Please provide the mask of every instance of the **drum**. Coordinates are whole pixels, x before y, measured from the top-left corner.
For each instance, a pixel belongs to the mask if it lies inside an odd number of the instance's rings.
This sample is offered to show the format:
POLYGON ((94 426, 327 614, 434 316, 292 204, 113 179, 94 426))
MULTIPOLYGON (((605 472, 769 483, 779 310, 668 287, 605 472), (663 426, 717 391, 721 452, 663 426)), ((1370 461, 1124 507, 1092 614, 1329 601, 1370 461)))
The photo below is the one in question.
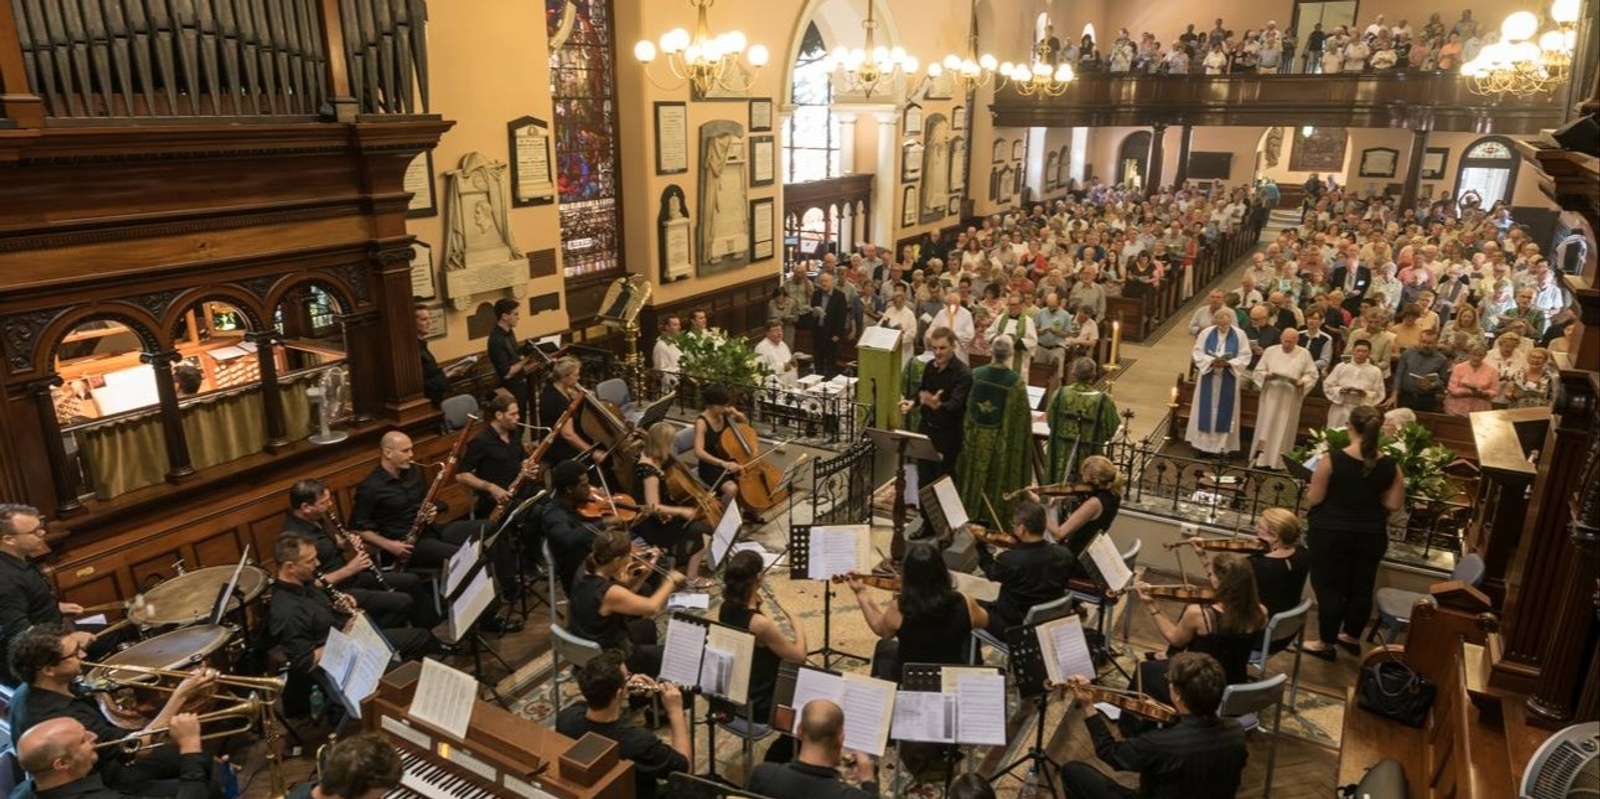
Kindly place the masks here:
MULTIPOLYGON (((127 614, 129 619, 143 626, 188 626, 212 617, 219 594, 233 576, 236 566, 217 566, 192 570, 163 582, 143 594, 143 602, 132 604, 127 614)), ((234 597, 229 600, 228 611, 232 612, 260 597, 267 587, 268 577, 265 569, 247 564, 239 573, 234 597)))
MULTIPOLYGON (((124 687, 97 694, 104 713, 110 721, 126 729, 140 729, 165 704, 171 688, 176 686, 176 680, 135 672, 118 670, 116 666, 132 666, 155 669, 186 670, 202 665, 221 668, 227 665, 221 662, 227 645, 237 632, 235 628, 218 625, 196 625, 155 636, 105 658, 100 664, 83 675, 90 685, 113 683, 124 687)), ((197 695, 183 710, 194 712, 212 699, 208 693, 204 696, 197 695)))

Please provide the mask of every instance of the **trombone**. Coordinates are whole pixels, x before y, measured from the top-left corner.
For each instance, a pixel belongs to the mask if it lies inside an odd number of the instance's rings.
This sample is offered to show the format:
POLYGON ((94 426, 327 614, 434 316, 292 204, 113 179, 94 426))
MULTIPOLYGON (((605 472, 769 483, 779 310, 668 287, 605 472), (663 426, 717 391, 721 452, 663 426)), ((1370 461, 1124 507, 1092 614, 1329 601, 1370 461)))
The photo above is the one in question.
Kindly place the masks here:
MULTIPOLYGON (((234 736, 251 731, 262 717, 262 712, 267 702, 256 696, 251 696, 232 705, 198 715, 198 721, 203 725, 224 721, 231 722, 223 728, 203 732, 199 740, 204 741, 234 736)), ((155 739, 169 731, 169 726, 135 731, 122 737, 102 741, 95 745, 94 749, 118 748, 125 757, 130 757, 158 748, 168 742, 155 739)))
MULTIPOLYGON (((282 693, 286 683, 285 677, 254 677, 224 674, 217 674, 214 684, 243 688, 264 693, 274 697, 282 693)), ((189 678, 191 674, 185 671, 138 666, 84 661, 82 665, 89 669, 104 669, 106 674, 127 673, 179 680, 189 678)), ((92 690, 110 690, 126 687, 171 692, 175 687, 152 682, 113 679, 107 675, 96 679, 86 681, 92 690)))

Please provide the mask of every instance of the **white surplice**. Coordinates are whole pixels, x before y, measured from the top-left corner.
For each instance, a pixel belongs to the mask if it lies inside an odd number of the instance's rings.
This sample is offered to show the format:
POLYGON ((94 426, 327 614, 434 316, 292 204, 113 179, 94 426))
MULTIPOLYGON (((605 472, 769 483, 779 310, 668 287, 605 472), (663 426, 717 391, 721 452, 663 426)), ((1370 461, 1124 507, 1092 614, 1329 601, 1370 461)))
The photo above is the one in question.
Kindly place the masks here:
POLYGON ((1252 465, 1260 468, 1283 469, 1283 456, 1294 446, 1303 399, 1316 382, 1319 370, 1306 348, 1296 346, 1292 352, 1286 351, 1282 345, 1265 349, 1253 376, 1254 383, 1261 390, 1252 446, 1252 465))
POLYGON ((1192 356, 1199 375, 1191 407, 1185 438, 1190 445, 1205 453, 1220 454, 1240 449, 1240 389, 1248 371, 1251 354, 1246 335, 1241 329, 1230 325, 1225 331, 1215 325, 1202 330, 1196 340, 1192 356), (1211 368, 1214 358, 1222 358, 1227 365, 1215 369, 1211 368))
POLYGON ((1328 427, 1333 428, 1347 427, 1350 412, 1359 405, 1375 406, 1385 397, 1385 385, 1381 370, 1370 362, 1358 366, 1353 362, 1341 362, 1332 369, 1324 381, 1324 391, 1330 402, 1328 414, 1328 427), (1347 394, 1343 392, 1346 387, 1362 390, 1362 394, 1347 394))

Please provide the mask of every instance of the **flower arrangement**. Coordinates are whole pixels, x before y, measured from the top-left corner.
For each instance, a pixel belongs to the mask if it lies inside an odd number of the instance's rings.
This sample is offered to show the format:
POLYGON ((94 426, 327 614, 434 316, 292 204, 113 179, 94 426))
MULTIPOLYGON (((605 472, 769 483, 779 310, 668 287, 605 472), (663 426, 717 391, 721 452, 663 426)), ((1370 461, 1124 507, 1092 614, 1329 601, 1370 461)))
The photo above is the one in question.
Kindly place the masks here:
POLYGON ((752 347, 742 337, 729 337, 721 328, 712 328, 704 333, 685 332, 679 335, 677 343, 683 353, 678 365, 682 374, 701 386, 720 385, 734 387, 759 385, 770 371, 754 352, 752 347))
MULTIPOLYGON (((1407 422, 1394 437, 1387 434, 1380 436, 1379 451, 1395 461, 1405 481, 1408 496, 1414 500, 1427 501, 1444 501, 1459 493, 1460 487, 1443 469, 1455 459, 1455 451, 1434 442, 1431 432, 1416 422, 1407 422)), ((1291 452, 1290 457, 1301 462, 1335 449, 1341 449, 1351 444, 1347 428, 1312 429, 1307 443, 1291 452)))

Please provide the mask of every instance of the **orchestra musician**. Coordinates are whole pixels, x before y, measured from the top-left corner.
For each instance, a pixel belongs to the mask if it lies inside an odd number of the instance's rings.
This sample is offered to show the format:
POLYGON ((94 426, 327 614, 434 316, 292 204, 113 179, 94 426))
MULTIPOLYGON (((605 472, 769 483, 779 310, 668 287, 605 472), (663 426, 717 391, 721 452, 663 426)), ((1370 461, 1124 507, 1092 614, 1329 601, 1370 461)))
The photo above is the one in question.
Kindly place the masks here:
POLYGON ((521 319, 521 307, 519 301, 513 298, 500 298, 493 306, 496 322, 488 337, 487 355, 503 388, 519 401, 525 403, 529 398, 529 378, 533 364, 523 356, 514 330, 521 319))
POLYGON ((470 360, 458 362, 447 370, 441 367, 429 348, 428 337, 432 329, 429 311, 425 307, 417 306, 414 310, 414 321, 422 367, 424 394, 435 408, 440 407, 449 389, 449 380, 467 370, 473 364, 470 360))
POLYGON ((721 500, 724 508, 738 495, 737 477, 743 467, 722 448, 721 438, 729 423, 749 423, 744 415, 731 405, 730 395, 726 387, 712 384, 703 390, 702 397, 705 407, 695 420, 694 451, 697 458, 697 473, 701 481, 715 492, 721 500))
POLYGON ((634 469, 636 485, 640 488, 642 506, 646 509, 632 527, 633 534, 673 556, 675 562, 686 562, 685 570, 689 586, 698 589, 710 587, 714 581, 698 576, 706 554, 705 542, 712 532, 711 521, 699 517, 698 508, 670 504, 664 469, 671 459, 675 429, 671 423, 663 421, 652 425, 646 433, 645 443, 634 469))
MULTIPOLYGON (((279 537, 274 547, 274 557, 278 564, 268 616, 268 630, 273 642, 281 647, 292 668, 304 674, 315 674, 319 680, 323 674, 315 668, 320 661, 330 629, 337 627, 348 633, 353 627, 354 613, 360 610, 335 601, 338 595, 318 584, 319 562, 315 545, 304 536, 286 532, 279 537)), ((380 627, 401 660, 415 660, 429 654, 442 654, 448 649, 427 630, 409 627, 380 627)))
MULTIPOLYGON (((58 717, 36 725, 17 740, 17 762, 29 777, 10 794, 11 799, 125 799, 128 793, 108 785, 97 765, 114 757, 101 758, 96 747, 97 738, 73 717, 58 717)), ((211 757, 202 750, 201 727, 198 715, 182 712, 172 717, 168 732, 179 754, 180 766, 172 796, 182 799, 204 799, 211 795, 211 757)))
POLYGON ((842 779, 838 770, 844 751, 844 713, 836 703, 826 699, 812 699, 800 710, 799 753, 794 761, 786 763, 764 762, 754 768, 746 787, 751 793, 773 799, 877 799, 879 794, 874 765, 869 755, 854 752, 854 785, 842 779))
MULTIPOLYGON (((795 637, 791 639, 774 620, 762 612, 761 578, 765 568, 762 557, 754 551, 745 550, 734 553, 728 560, 723 571, 723 599, 718 612, 718 622, 752 633, 755 641, 748 686, 750 714, 759 723, 769 719, 781 661, 805 663, 808 650, 804 626, 799 617, 784 608, 778 608, 786 617, 795 637)), ((786 762, 793 758, 793 745, 791 736, 780 735, 769 748, 764 758, 768 762, 786 762)))
POLYGON ((576 357, 566 356, 556 360, 551 368, 551 378, 542 391, 538 407, 538 424, 547 428, 560 428, 555 430, 556 438, 546 452, 544 463, 550 467, 586 453, 591 461, 598 464, 605 460, 607 453, 594 447, 593 443, 584 438, 581 431, 581 417, 586 411, 581 404, 577 411, 562 422, 564 411, 583 390, 579 384, 581 377, 581 363, 576 357))
POLYGON ((1079 702, 1099 760, 1116 770, 1138 772, 1140 788, 1136 791, 1122 786, 1087 762, 1069 762, 1062 767, 1063 794, 1070 799, 1230 799, 1236 795, 1247 756, 1244 730, 1234 721, 1216 716, 1226 684, 1223 667, 1211 655, 1187 651, 1171 658, 1167 671, 1171 702, 1180 716, 1176 725, 1149 730, 1133 738, 1119 740, 1092 703, 1079 702))
POLYGON ((656 567, 633 556, 630 536, 625 528, 609 527, 595 537, 585 571, 574 580, 569 591, 569 622, 574 635, 625 653, 629 671, 654 676, 660 673, 663 650, 657 642, 654 617, 665 609, 668 598, 685 583, 685 578, 677 571, 669 571, 649 597, 635 591, 656 567))
POLYGON ((342 739, 332 745, 321 759, 316 779, 298 785, 288 793, 286 799, 379 799, 400 786, 403 774, 403 762, 394 747, 376 735, 362 734, 342 739))
MULTIPOLYGON (((12 641, 9 654, 13 670, 23 682, 13 694, 8 716, 12 736, 18 740, 35 727, 57 719, 70 718, 93 736, 94 744, 120 739, 133 732, 111 723, 95 699, 75 693, 74 686, 84 671, 83 662, 87 656, 72 626, 51 622, 32 627, 12 641)), ((130 763, 119 757, 102 757, 97 766, 107 785, 120 791, 172 795, 172 788, 160 782, 178 778, 184 769, 181 756, 170 746, 160 746, 130 763)), ((153 730, 168 726, 192 695, 211 686, 218 674, 215 670, 205 667, 194 670, 174 688, 163 706, 143 728, 153 730)))
MULTIPOLYGON (((1258 642, 1267 620, 1267 609, 1260 604, 1253 570, 1246 557, 1223 552, 1212 559, 1211 584, 1215 591, 1215 601, 1208 603, 1187 603, 1176 621, 1168 618, 1154 602, 1150 585, 1140 579, 1134 583, 1134 591, 1146 605, 1158 631, 1174 652, 1184 651, 1205 653, 1216 659, 1223 669, 1226 685, 1248 682, 1248 664, 1251 651, 1258 642)), ((1168 688, 1171 659, 1155 659, 1140 662, 1138 675, 1145 693, 1166 704, 1172 704, 1168 688)))
MULTIPOLYGON (((476 498, 475 518, 488 519, 498 503, 516 501, 507 490, 523 471, 528 455, 523 439, 519 403, 504 390, 495 392, 485 407, 489 422, 467 444, 454 476, 456 482, 473 490, 476 498)), ((510 545, 513 538, 526 541, 533 525, 528 516, 518 515, 515 533, 495 537, 490 553, 500 598, 510 600, 520 597, 524 589, 515 555, 510 545)), ((484 620, 508 629, 520 627, 520 623, 496 618, 484 620)), ((528 464, 533 476, 537 476, 538 464, 528 464)), ((533 481, 525 480, 524 485, 531 485, 533 481)))
POLYGON ((931 543, 909 545, 902 563, 901 592, 880 609, 867 593, 868 586, 857 574, 846 577, 869 627, 880 639, 875 648, 871 676, 900 682, 902 663, 965 665, 968 659, 970 631, 989 624, 988 613, 978 602, 954 589, 948 566, 939 552, 931 543))
POLYGON ((598 529, 579 515, 577 509, 591 498, 592 488, 585 463, 570 460, 558 464, 550 471, 552 500, 539 508, 538 526, 551 552, 553 574, 563 588, 569 591, 591 550, 598 529))
POLYGON ((1076 562, 1077 558, 1099 533, 1108 532, 1120 509, 1123 478, 1110 459, 1102 455, 1091 455, 1083 460, 1080 469, 1081 480, 1092 490, 1062 522, 1057 524, 1047 518, 1047 527, 1050 537, 1058 543, 1065 544, 1076 562))
POLYGON ((988 613, 987 631, 1004 640, 1005 631, 1022 623, 1029 608, 1056 600, 1066 594, 1066 583, 1074 571, 1076 560, 1062 547, 1045 542, 1047 523, 1045 507, 1033 500, 1021 500, 1014 505, 1010 531, 1020 544, 1003 551, 997 556, 991 554, 989 547, 980 541, 977 546, 979 568, 986 577, 1000 584, 999 594, 993 602, 979 602, 988 613))
MULTIPOLYGON (((1256 534, 1264 549, 1247 556, 1254 572, 1261 602, 1266 608, 1269 616, 1289 610, 1300 604, 1308 578, 1311 558, 1309 550, 1300 546, 1302 534, 1301 522, 1294 512, 1285 508, 1266 508, 1259 517, 1256 534)), ((1209 574, 1213 570, 1202 538, 1189 538, 1189 542, 1197 551, 1209 574)))
POLYGON ((673 772, 690 772, 693 758, 682 692, 672 683, 659 683, 642 675, 632 675, 621 652, 608 649, 577 668, 577 682, 584 701, 563 708, 556 721, 556 731, 575 740, 591 732, 616 742, 620 758, 634 763, 636 799, 653 799, 662 794, 659 782, 673 772), (625 701, 631 689, 659 693, 670 730, 670 745, 652 733, 640 728, 624 717, 625 701))
POLYGON ((438 568, 445 564, 475 528, 472 522, 458 522, 437 530, 432 521, 441 508, 436 504, 427 508, 421 507, 430 489, 425 467, 413 462, 413 441, 401 431, 389 431, 380 439, 380 461, 373 471, 355 487, 350 526, 365 542, 390 558, 407 559, 410 566, 420 569, 438 568), (419 514, 425 521, 421 537, 412 545, 404 541, 419 514))
POLYGON ((409 621, 423 627, 430 627, 439 621, 430 596, 430 585, 415 573, 394 571, 382 573, 381 582, 370 554, 364 549, 348 558, 343 554, 348 545, 327 528, 326 521, 336 510, 332 494, 323 481, 316 479, 303 479, 292 485, 289 491, 290 510, 285 515, 282 534, 295 534, 307 538, 316 550, 325 583, 351 595, 361 608, 369 612, 380 627, 404 625, 409 621))
MULTIPOLYGON (((0 651, 9 651, 11 641, 32 625, 61 622, 64 614, 82 613, 82 607, 75 603, 59 601, 43 571, 31 560, 48 552, 41 512, 28 505, 0 503, 0 651)), ((18 681, 5 663, 0 663, 0 684, 15 685, 18 681)), ((78 632, 79 641, 88 646, 93 636, 88 632, 78 632)))

